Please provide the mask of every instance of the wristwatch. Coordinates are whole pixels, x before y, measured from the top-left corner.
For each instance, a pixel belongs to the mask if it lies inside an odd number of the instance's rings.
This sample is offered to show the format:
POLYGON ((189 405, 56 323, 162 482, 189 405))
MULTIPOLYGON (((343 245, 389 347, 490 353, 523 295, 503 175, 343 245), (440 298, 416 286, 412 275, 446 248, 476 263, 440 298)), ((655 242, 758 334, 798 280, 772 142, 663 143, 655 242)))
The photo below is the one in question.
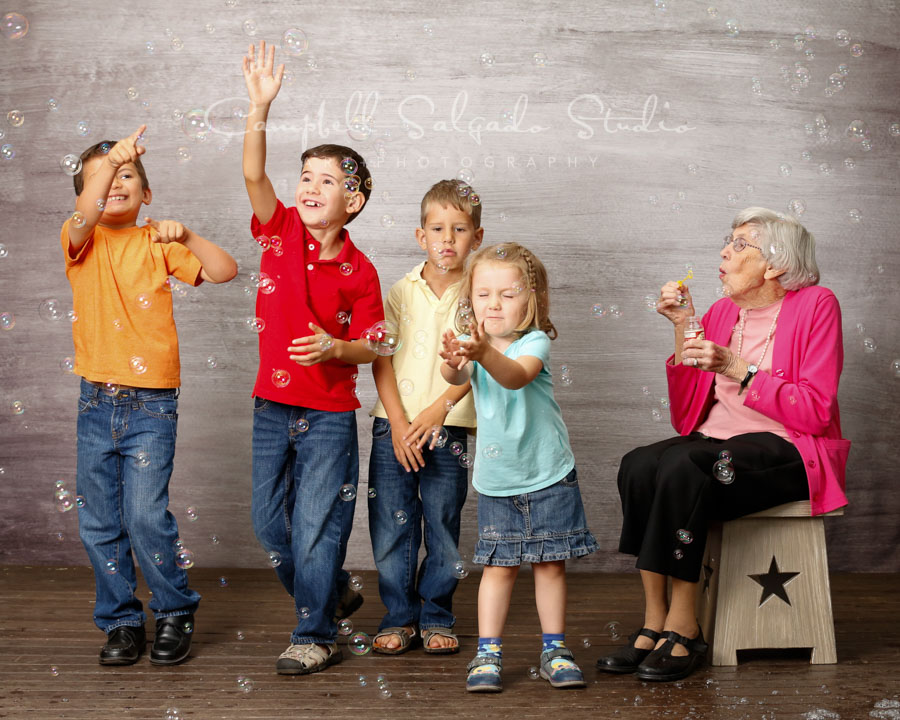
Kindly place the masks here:
POLYGON ((748 366, 747 374, 744 377, 740 384, 738 395, 741 395, 747 386, 758 371, 758 367, 752 364, 748 366))

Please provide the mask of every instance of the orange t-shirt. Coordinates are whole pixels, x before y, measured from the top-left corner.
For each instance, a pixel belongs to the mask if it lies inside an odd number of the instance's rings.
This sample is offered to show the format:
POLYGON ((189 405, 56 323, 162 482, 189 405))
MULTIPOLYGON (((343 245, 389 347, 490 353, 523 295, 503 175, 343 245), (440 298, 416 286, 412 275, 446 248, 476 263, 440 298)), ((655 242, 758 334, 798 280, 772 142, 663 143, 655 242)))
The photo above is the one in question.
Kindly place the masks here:
POLYGON ((175 242, 166 244, 152 242, 149 228, 136 226, 117 230, 96 226, 92 234, 74 257, 70 253, 68 221, 61 230, 61 242, 65 257, 66 273, 73 290, 73 306, 77 319, 72 323, 75 354, 74 373, 90 381, 149 388, 174 388, 180 386, 180 365, 177 334, 173 314, 171 291, 167 282, 170 275, 188 284, 197 285, 201 282, 199 260, 183 245, 175 242))

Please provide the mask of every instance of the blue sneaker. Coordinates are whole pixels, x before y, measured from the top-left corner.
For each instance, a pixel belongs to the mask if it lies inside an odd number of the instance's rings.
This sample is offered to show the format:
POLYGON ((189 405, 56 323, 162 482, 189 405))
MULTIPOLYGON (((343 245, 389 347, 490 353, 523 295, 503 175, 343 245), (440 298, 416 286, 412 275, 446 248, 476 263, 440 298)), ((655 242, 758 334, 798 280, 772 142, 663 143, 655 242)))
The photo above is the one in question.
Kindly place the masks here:
POLYGON ((567 648, 557 648, 542 653, 541 657, 540 676, 548 681, 555 688, 585 688, 586 684, 581 671, 574 661, 574 654, 567 648))
POLYGON ((502 692, 501 669, 501 659, 497 657, 488 655, 478 655, 467 666, 467 673, 466 688, 467 692, 502 692))

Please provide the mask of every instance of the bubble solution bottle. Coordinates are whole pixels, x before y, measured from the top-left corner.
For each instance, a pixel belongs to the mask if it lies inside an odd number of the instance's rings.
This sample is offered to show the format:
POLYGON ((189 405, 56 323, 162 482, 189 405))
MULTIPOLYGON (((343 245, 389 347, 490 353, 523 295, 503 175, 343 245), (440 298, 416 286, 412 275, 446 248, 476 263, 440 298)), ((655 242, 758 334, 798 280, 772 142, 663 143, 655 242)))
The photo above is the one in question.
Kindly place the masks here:
POLYGON ((702 339, 703 335, 703 330, 699 316, 690 316, 685 326, 684 336, 685 340, 694 339, 702 339))

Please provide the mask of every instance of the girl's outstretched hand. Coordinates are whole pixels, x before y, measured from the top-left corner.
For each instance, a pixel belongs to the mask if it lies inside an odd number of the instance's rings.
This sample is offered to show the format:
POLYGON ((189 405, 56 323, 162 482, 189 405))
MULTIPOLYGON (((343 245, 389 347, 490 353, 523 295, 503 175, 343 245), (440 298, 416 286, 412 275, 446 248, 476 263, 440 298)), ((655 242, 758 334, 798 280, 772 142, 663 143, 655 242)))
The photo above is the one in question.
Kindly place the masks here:
POLYGON ((459 347, 457 354, 462 356, 468 360, 477 361, 481 361, 490 346, 488 337, 484 328, 484 320, 477 324, 470 323, 469 328, 469 339, 458 341, 459 347))
POLYGON ((459 354, 460 342, 452 330, 448 329, 442 334, 442 347, 438 355, 454 370, 459 371, 463 369, 468 361, 459 354))

